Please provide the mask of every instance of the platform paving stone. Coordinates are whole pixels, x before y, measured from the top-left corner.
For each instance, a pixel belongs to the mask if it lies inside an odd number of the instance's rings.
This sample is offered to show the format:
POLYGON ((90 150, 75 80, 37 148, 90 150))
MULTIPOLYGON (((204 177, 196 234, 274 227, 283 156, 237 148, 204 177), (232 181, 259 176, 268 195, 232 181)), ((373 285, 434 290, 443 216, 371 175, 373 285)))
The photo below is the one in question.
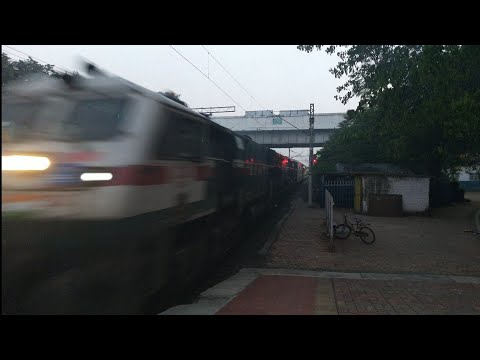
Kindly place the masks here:
POLYGON ((480 315, 480 277, 461 277, 456 281, 448 276, 429 276, 396 274, 320 272, 278 269, 245 268, 231 278, 205 291, 196 303, 177 306, 161 314, 164 315, 338 315, 480 315))

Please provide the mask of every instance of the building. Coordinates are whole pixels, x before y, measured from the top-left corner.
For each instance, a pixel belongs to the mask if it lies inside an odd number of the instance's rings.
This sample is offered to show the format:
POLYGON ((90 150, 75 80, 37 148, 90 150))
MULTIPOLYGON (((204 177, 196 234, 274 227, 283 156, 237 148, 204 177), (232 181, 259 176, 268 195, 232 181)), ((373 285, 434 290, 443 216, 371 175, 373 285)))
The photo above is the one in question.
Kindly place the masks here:
POLYGON ((358 164, 352 167, 344 164, 337 164, 337 173, 323 173, 315 175, 314 184, 316 188, 317 200, 322 204, 325 188, 332 194, 336 207, 347 208, 352 208, 358 213, 385 216, 400 216, 404 214, 426 213, 430 206, 430 177, 425 175, 415 175, 411 171, 388 164, 358 164))
POLYGON ((425 176, 400 175, 378 174, 360 174, 356 176, 356 181, 359 181, 361 199, 356 204, 356 210, 365 214, 373 213, 369 207, 372 202, 374 197, 387 199, 390 197, 383 197, 377 195, 397 195, 401 196, 401 206, 402 212, 408 214, 428 212, 429 206, 430 178, 425 176))
POLYGON ((459 183, 461 188, 465 191, 480 191, 480 170, 475 170, 471 168, 463 168, 457 175, 457 179, 459 183))

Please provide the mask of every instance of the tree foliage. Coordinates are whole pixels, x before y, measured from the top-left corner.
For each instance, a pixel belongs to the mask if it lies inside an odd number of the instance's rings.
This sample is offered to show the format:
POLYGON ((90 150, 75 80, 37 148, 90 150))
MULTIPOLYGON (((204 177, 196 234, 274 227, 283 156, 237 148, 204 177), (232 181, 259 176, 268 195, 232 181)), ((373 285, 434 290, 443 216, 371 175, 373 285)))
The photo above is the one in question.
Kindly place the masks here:
MULTIPOLYGON (((354 97, 360 98, 357 110, 348 112, 345 120, 320 153, 320 162, 344 162, 348 163, 367 162, 389 162, 409 168, 414 171, 437 175, 454 171, 459 167, 478 164, 480 151, 480 46, 472 45, 357 45, 353 46, 327 46, 324 51, 331 54, 336 53, 341 61, 330 71, 337 78, 347 78, 346 82, 336 89, 339 94, 335 97, 345 104, 354 97)), ((322 50, 324 46, 302 45, 298 49, 308 52, 322 50)))
POLYGON ((161 94, 174 101, 184 106, 188 107, 187 103, 181 100, 180 97, 181 95, 174 92, 170 90, 163 92, 159 92, 159 94, 161 94))
POLYGON ((49 76, 59 77, 62 75, 54 70, 54 65, 46 64, 47 65, 42 65, 30 57, 25 60, 14 60, 10 58, 6 53, 2 53, 2 88, 6 85, 11 82, 20 80, 29 81, 29 77, 34 74, 43 74, 49 76))

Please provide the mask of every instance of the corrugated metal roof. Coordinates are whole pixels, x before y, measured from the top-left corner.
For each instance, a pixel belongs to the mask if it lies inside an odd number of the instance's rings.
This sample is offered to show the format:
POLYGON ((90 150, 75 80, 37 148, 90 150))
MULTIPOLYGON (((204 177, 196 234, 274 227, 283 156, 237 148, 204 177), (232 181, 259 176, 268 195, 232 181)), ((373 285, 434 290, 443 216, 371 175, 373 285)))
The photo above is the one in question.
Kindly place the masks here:
POLYGON ((369 163, 349 164, 345 164, 337 163, 336 166, 337 171, 343 173, 367 174, 374 175, 382 174, 388 176, 415 176, 422 177, 425 175, 419 174, 415 174, 412 170, 401 167, 393 164, 385 163, 369 163))
MULTIPOLYGON (((275 130, 289 130, 294 128, 285 121, 290 123, 303 130, 307 130, 309 127, 309 115, 303 110, 282 110, 282 115, 258 116, 254 117, 250 116, 216 116, 211 118, 211 120, 223 126, 231 129, 235 131, 275 130), (285 115, 288 111, 289 116, 285 115)), ((338 128, 339 123, 344 120, 344 113, 315 113, 314 128, 317 129, 333 129, 338 128)))

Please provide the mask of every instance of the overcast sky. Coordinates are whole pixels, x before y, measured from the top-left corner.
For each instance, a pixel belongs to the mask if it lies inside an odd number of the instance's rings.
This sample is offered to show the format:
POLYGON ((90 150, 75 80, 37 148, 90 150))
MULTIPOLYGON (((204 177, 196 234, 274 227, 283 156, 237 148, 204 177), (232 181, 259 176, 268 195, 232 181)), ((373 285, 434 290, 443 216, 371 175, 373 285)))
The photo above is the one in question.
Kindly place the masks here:
MULTIPOLYGON (((208 76, 233 99, 231 99, 170 47, 165 45, 130 46, 118 45, 11 45, 1 47, 11 58, 26 57, 22 52, 49 63, 68 70, 82 71, 80 59, 86 58, 108 71, 154 91, 174 90, 191 107, 228 106, 236 106, 236 115, 244 115, 244 110, 291 110, 308 109, 310 103, 315 103, 315 113, 343 112, 356 108, 358 101, 353 100, 345 106, 334 98, 337 86, 343 83, 345 79, 336 79, 329 71, 338 61, 337 55, 330 55, 317 51, 308 54, 297 49, 295 45, 284 45, 280 46, 212 45, 205 46, 212 56, 200 45, 172 45, 186 58, 208 76), (216 58, 235 78, 248 91, 245 91, 212 57, 216 58)), ((295 149, 296 153, 302 153, 302 149, 295 149)), ((284 149, 281 153, 288 154, 288 149, 284 149)), ((303 151, 307 156, 309 151, 303 151)))

